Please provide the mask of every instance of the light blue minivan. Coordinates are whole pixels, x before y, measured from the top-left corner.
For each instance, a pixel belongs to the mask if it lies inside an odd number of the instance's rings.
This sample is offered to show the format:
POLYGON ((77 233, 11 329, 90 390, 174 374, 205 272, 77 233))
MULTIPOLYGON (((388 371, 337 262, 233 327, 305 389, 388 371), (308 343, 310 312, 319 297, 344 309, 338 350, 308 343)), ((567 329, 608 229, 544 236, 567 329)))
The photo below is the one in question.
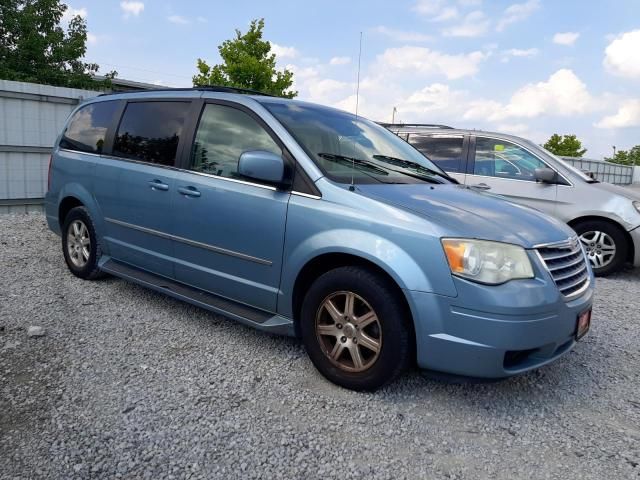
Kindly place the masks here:
POLYGON ((594 284, 592 271, 574 232, 564 224, 527 207, 518 206, 459 184, 402 139, 371 121, 332 108, 223 87, 211 87, 103 95, 79 106, 72 114, 53 151, 45 213, 51 230, 61 235, 64 258, 72 274, 90 280, 106 273, 135 282, 265 331, 300 336, 313 363, 329 380, 353 390, 372 390, 388 383, 409 366, 465 377, 502 378, 545 365, 569 351, 589 328, 594 284))

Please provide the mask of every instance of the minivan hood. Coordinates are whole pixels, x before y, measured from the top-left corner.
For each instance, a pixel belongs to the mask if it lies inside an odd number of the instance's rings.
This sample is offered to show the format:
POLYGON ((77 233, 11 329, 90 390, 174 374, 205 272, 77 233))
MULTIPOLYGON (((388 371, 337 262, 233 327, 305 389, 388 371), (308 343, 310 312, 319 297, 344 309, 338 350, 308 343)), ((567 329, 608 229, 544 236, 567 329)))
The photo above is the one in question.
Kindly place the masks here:
POLYGON ((366 196, 413 212, 428 218, 447 230, 446 235, 498 241, 520 245, 528 249, 539 244, 558 242, 566 239, 575 234, 570 228, 561 222, 536 210, 508 202, 493 195, 477 191, 461 185, 449 184, 361 184, 356 187, 358 192, 366 196))
POLYGON ((635 191, 630 188, 627 188, 605 182, 599 182, 597 183, 590 183, 589 185, 595 188, 611 193, 619 195, 634 201, 640 201, 640 191, 635 191))

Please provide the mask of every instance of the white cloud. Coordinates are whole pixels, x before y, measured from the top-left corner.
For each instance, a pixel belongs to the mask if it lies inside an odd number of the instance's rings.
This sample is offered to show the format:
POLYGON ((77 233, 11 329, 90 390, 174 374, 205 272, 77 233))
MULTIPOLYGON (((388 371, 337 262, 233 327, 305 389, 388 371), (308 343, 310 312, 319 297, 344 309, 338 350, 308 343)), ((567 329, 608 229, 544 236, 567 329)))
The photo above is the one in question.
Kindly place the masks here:
POLYGON ((394 29, 383 26, 378 26, 373 29, 374 32, 388 37, 395 41, 406 43, 416 43, 429 41, 433 39, 430 35, 425 34, 417 32, 407 31, 394 29))
POLYGON ((406 75, 408 71, 412 74, 433 75, 440 75, 452 79, 473 75, 478 71, 479 64, 486 59, 487 55, 480 51, 476 51, 466 54, 447 54, 421 47, 411 46, 387 49, 384 53, 378 56, 379 72, 397 72, 406 75))
POLYGON ((634 100, 627 100, 621 105, 616 113, 605 117, 595 124, 596 127, 601 128, 619 128, 640 126, 640 99, 636 99, 634 100))
POLYGON ((412 9, 413 10, 422 15, 429 16, 438 14, 444 4, 443 0, 418 0, 415 4, 412 9))
POLYGON ((144 9, 144 2, 125 0, 120 3, 120 6, 124 14, 124 17, 127 18, 131 16, 138 16, 144 9))
POLYGON ((560 33, 556 33, 553 38, 553 42, 560 45, 569 46, 573 46, 577 40, 580 36, 580 33, 574 32, 562 32, 560 33))
POLYGON ((523 20, 527 18, 535 11, 539 8, 540 4, 539 0, 529 0, 525 2, 517 4, 513 4, 506 8, 495 29, 500 32, 504 30, 509 25, 523 20))
POLYGON ((604 63, 606 69, 612 74, 633 79, 640 79, 640 29, 618 35, 606 48, 604 63))
POLYGON ((350 63, 351 62, 351 58, 347 56, 338 56, 330 59, 330 65, 345 65, 350 63))
POLYGON ((69 23, 75 16, 79 16, 86 20, 88 13, 87 9, 83 7, 78 9, 68 6, 67 10, 64 13, 61 19, 61 21, 65 23, 69 23))
POLYGON ((482 0, 458 0, 458 3, 463 6, 478 6, 482 4, 482 0))
POLYGON ((539 52, 538 48, 520 49, 513 48, 515 49, 510 49, 503 52, 506 55, 514 57, 529 57, 537 55, 539 52))
POLYGON ((298 50, 294 47, 282 46, 272 42, 270 42, 271 48, 271 53, 275 54, 277 58, 296 58, 299 54, 298 50))
POLYGON ((526 137, 529 135, 525 135, 529 132, 529 125, 522 123, 507 123, 503 124, 499 124, 494 128, 499 132, 509 133, 526 137))
POLYGON ((287 64, 285 69, 292 71, 294 74, 294 81, 297 79, 305 79, 315 77, 319 75, 318 69, 314 67, 300 67, 296 65, 292 64, 287 64))
POLYGON ((182 25, 186 25, 190 23, 190 21, 186 18, 182 16, 178 15, 172 15, 167 17, 167 20, 172 23, 182 25))
POLYGON ((344 82, 329 78, 317 79, 309 83, 307 90, 310 96, 310 100, 322 103, 333 103, 342 99, 345 94, 353 92, 356 89, 352 83, 344 82))
POLYGON ((526 85, 514 93, 507 108, 507 115, 518 117, 534 117, 546 113, 550 113, 562 116, 568 116, 576 114, 586 113, 594 108, 594 99, 589 93, 586 86, 575 74, 571 69, 560 69, 550 76, 547 81, 526 85))
POLYGON ((473 11, 465 16, 461 24, 454 25, 442 31, 445 36, 464 37, 473 37, 480 36, 486 33, 490 25, 490 21, 482 11, 473 11))
MULTIPOLYGON (((412 10, 423 16, 430 18, 431 21, 438 22, 443 22, 458 18, 459 14, 458 8, 452 5, 448 5, 446 0, 418 0, 412 8, 412 10)), ((463 2, 460 4, 464 6, 463 2)))
POLYGON ((93 34, 88 32, 87 35, 87 42, 90 44, 95 44, 98 42, 98 38, 97 36, 93 34))
POLYGON ((427 115, 432 118, 436 115, 450 115, 453 109, 454 113, 460 104, 464 103, 467 94, 463 91, 452 90, 448 85, 439 83, 434 83, 423 88, 411 94, 399 103, 403 114, 418 114, 422 118, 428 118, 427 115))
POLYGON ((434 18, 433 16, 432 21, 437 22, 442 22, 452 20, 458 18, 459 14, 457 7, 444 7, 434 18))
POLYGON ((512 58, 529 58, 538 55, 539 51, 537 48, 521 49, 514 48, 502 51, 502 62, 506 63, 512 58))

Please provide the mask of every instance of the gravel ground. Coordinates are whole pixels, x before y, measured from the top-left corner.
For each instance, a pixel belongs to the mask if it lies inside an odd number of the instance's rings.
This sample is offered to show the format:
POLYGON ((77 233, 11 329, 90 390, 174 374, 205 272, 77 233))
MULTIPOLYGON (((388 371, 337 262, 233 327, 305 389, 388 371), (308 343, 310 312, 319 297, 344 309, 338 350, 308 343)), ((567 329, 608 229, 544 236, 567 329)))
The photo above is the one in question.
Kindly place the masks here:
POLYGON ((520 377, 492 384, 452 385, 426 379, 415 371, 375 394, 354 393, 329 384, 313 368, 298 340, 268 336, 202 310, 114 278, 89 283, 73 277, 64 266, 58 238, 47 230, 42 215, 0 216, 0 478, 333 478, 547 478, 640 479, 640 271, 628 271, 598 282, 592 331, 571 353, 553 365, 520 377), (45 336, 27 336, 28 326, 43 326, 45 336))

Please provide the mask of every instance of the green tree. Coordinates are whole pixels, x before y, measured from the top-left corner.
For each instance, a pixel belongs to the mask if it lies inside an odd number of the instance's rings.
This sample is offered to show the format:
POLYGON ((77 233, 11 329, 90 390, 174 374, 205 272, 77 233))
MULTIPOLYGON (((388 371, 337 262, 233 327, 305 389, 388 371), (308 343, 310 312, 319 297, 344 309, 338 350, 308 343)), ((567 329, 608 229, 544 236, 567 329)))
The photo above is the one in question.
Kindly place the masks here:
POLYGON ((624 165, 631 165, 640 166, 640 145, 636 145, 628 151, 622 150, 617 151, 614 157, 606 158, 604 159, 607 161, 624 165))
MULTIPOLYGON (((92 88, 98 86, 105 86, 105 82, 95 82, 92 77, 100 67, 93 63, 84 63, 82 59, 86 51, 87 29, 85 20, 78 16, 72 17, 65 32, 60 23, 67 6, 58 0, 3 0, 0 4, 0 78, 4 79, 78 88, 92 88)), ((112 78, 117 73, 113 72, 106 77, 112 78)))
POLYGON ((577 157, 581 157, 586 153, 587 149, 583 149, 581 141, 574 135, 563 135, 553 134, 548 141, 544 144, 544 148, 558 156, 577 157))
POLYGON ((234 39, 224 41, 218 48, 223 63, 210 67, 203 59, 198 59, 197 64, 198 74, 193 77, 194 86, 216 85, 250 89, 274 95, 290 98, 297 96, 297 91, 289 90, 293 83, 293 74, 290 70, 276 71, 276 56, 271 51, 271 44, 263 39, 264 19, 252 21, 248 31, 244 34, 236 28, 236 35, 234 39))

